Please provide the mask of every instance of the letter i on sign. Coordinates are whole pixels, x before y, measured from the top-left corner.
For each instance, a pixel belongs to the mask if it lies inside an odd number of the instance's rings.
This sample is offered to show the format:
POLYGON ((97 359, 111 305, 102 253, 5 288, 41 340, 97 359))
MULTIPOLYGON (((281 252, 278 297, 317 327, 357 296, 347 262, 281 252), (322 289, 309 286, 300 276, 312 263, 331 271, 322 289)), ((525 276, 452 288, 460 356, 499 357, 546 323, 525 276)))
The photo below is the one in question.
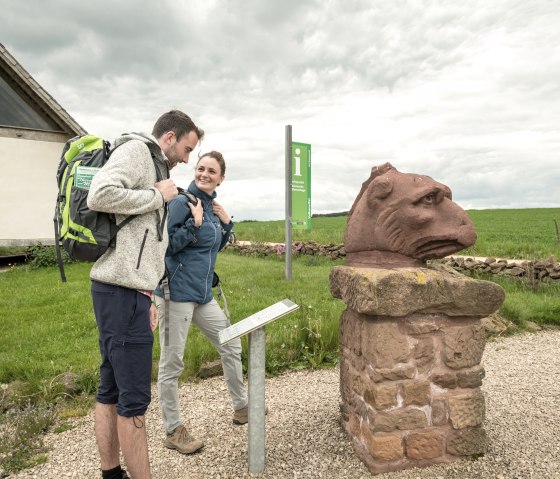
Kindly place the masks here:
POLYGON ((295 152, 297 156, 294 157, 295 163, 295 171, 294 176, 301 176, 301 159, 300 155, 301 153, 301 149, 296 147, 295 152))

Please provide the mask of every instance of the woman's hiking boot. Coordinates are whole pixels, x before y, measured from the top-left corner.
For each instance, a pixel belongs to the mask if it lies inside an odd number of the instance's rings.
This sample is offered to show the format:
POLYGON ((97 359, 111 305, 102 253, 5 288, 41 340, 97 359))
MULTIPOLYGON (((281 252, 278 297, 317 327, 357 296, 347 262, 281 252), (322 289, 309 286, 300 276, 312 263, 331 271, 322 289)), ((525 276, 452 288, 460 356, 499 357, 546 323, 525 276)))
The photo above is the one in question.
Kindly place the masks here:
POLYGON ((172 434, 168 434, 164 442, 164 446, 170 449, 174 449, 183 454, 191 454, 201 449, 205 445, 202 441, 194 438, 183 425, 179 425, 172 434))

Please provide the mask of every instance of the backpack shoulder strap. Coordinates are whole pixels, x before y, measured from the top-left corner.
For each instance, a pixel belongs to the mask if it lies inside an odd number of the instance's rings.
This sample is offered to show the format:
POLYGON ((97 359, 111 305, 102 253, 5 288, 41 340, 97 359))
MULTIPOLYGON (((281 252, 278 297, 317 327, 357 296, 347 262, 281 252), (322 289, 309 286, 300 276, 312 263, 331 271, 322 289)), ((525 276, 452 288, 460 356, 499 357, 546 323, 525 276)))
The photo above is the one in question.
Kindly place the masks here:
POLYGON ((213 274, 212 284, 212 288, 218 287, 218 292, 216 300, 217 298, 218 302, 221 298, 223 301, 223 310, 226 317, 230 322, 231 320, 230 315, 228 307, 227 299, 221 285, 221 280, 215 270, 213 274))
MULTIPOLYGON (((147 143, 146 145, 152 159, 156 175, 156 182, 163 181, 163 180, 169 178, 169 169, 167 168, 166 174, 168 175, 164 178, 160 170, 157 165, 157 156, 147 143)), ((158 209, 156 212, 156 219, 157 217, 156 227, 159 241, 163 241, 163 228, 165 224, 167 216, 167 207, 165 207, 164 215, 162 219, 158 209)), ((138 215, 131 215, 126 218, 120 223, 117 226, 115 234, 123 227, 135 218, 138 215)), ((143 138, 144 138, 159 148, 159 145, 153 141, 153 139, 141 133, 132 133, 143 138)), ((108 153, 111 154, 121 145, 117 145, 108 153)))
POLYGON ((55 214, 53 219, 54 223, 55 241, 55 247, 57 262, 59 270, 61 276, 61 280, 64 284, 67 281, 64 269, 60 241, 60 227, 58 218, 60 217, 58 199, 55 208, 55 214))
MULTIPOLYGON (((164 214, 162 219, 160 215, 159 210, 156 210, 156 214, 157 222, 156 226, 157 228, 158 240, 163 242, 163 229, 166 224, 167 215, 168 211, 167 204, 164 204, 164 214)), ((153 164, 155 169, 156 177, 156 181, 159 182, 170 177, 169 169, 165 163, 166 171, 166 177, 164 178, 157 164, 157 159, 156 155, 148 145, 147 146, 149 151, 152 158, 153 164)), ((149 137, 148 139, 153 143, 153 142, 149 137)))
POLYGON ((195 205, 197 204, 199 200, 194 194, 189 191, 182 188, 178 187, 178 193, 179 195, 183 195, 187 199, 187 203, 191 203, 195 205))

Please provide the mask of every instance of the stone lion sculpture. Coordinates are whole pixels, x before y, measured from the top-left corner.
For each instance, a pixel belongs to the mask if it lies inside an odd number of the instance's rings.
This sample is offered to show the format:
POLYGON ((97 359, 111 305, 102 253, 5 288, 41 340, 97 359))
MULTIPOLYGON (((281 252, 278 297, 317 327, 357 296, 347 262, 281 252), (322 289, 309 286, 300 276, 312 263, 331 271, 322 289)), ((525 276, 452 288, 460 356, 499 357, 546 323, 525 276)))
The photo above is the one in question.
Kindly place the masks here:
POLYGON ((472 222, 464 210, 452 200, 451 190, 447 186, 435 181, 430 177, 411 173, 401 173, 389 163, 373 168, 370 178, 365 181, 349 213, 344 242, 348 266, 375 267, 394 267, 423 266, 428 259, 442 258, 473 245, 476 240, 476 233, 472 222))

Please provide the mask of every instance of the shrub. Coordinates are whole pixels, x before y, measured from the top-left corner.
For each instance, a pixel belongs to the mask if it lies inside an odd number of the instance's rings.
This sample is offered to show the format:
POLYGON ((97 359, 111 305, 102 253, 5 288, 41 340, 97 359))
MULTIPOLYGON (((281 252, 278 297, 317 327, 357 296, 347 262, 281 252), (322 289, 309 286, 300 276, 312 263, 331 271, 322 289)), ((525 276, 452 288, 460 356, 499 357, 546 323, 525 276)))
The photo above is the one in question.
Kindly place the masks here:
MULTIPOLYGON (((58 265, 55 246, 43 245, 39 243, 28 248, 31 258, 28 263, 33 268, 49 267, 58 265)), ((70 258, 66 252, 63 249, 61 252, 63 264, 77 262, 70 258)))

